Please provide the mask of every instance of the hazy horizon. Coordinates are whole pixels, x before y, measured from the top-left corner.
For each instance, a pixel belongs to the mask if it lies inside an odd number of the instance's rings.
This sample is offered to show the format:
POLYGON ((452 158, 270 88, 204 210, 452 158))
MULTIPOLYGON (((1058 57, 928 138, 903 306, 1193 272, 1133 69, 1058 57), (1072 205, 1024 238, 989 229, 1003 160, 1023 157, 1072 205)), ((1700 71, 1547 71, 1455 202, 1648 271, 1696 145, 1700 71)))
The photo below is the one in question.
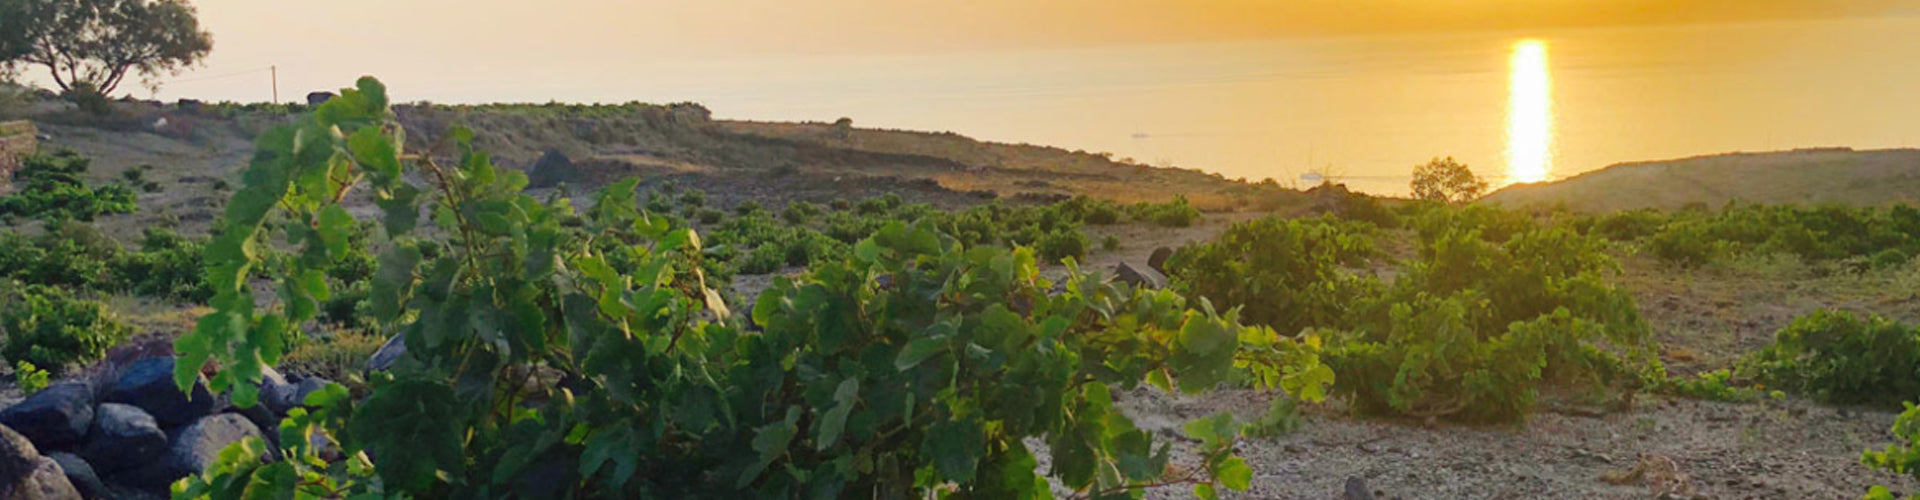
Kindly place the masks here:
MULTIPOLYGON (((1729 152, 1821 147, 1895 148, 1920 142, 1920 103, 1902 92, 1920 85, 1920 73, 1904 62, 1920 59, 1920 2, 1868 0, 1834 2, 1597 0, 1421 2, 1390 0, 1276 2, 1231 0, 1204 9, 1169 0, 944 3, 831 0, 803 5, 747 0, 702 3, 586 2, 558 5, 430 1, 392 5, 356 0, 293 8, 254 2, 194 1, 216 47, 204 66, 163 81, 157 96, 129 82, 130 94, 143 98, 266 101, 274 92, 267 66, 277 66, 279 101, 298 102, 308 91, 336 89, 365 74, 385 79, 399 100, 450 103, 533 102, 700 102, 721 118, 778 121, 853 119, 856 126, 955 132, 985 140, 1110 152, 1146 163, 1196 168, 1234 177, 1296 181, 1307 171, 1328 171, 1369 192, 1398 193, 1411 166, 1433 156, 1456 156, 1497 181, 1551 180, 1617 163, 1729 152)), ((24 68, 29 81, 45 81, 33 68, 24 68)))

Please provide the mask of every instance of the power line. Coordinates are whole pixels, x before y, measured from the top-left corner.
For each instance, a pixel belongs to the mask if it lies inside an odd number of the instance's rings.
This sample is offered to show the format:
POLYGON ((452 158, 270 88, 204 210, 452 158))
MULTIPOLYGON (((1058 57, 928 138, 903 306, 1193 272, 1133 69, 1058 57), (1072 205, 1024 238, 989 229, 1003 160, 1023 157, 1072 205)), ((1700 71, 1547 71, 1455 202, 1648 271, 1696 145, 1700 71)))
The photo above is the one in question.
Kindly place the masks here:
POLYGON ((266 66, 256 68, 218 75, 191 78, 169 81, 163 84, 169 84, 187 83, 228 78, 246 75, 273 70, 273 66, 266 66))

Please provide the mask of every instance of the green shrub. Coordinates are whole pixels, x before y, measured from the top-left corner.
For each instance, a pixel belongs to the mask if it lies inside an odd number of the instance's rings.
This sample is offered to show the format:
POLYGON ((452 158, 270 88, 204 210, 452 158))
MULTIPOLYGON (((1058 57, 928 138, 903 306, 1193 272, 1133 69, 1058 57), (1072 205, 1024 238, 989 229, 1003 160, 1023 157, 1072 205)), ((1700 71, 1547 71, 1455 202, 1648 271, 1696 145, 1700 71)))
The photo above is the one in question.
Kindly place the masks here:
POLYGON ((76 298, 62 288, 33 284, 18 286, 2 300, 6 302, 0 305, 0 331, 5 333, 5 345, 0 348, 0 355, 13 362, 25 361, 54 373, 62 373, 69 365, 98 359, 109 348, 129 336, 130 328, 118 322, 100 302, 76 298))
POLYGON ((1123 247, 1121 241, 1114 235, 1107 235, 1102 239, 1101 246, 1104 251, 1112 252, 1120 250, 1123 247))
POLYGON ((1779 389, 1805 394, 1831 403, 1894 406, 1920 397, 1920 331, 1876 315, 1861 317, 1848 313, 1822 310, 1798 318, 1776 334, 1774 343, 1742 359, 1738 368, 1738 375, 1779 389))
POLYGON ((725 212, 716 209, 702 208, 695 211, 697 220, 704 224, 717 224, 723 221, 725 217, 725 212))
POLYGON ((1762 392, 1752 387, 1741 387, 1733 381, 1733 372, 1727 368, 1699 373, 1692 377, 1671 377, 1664 380, 1659 388, 1662 392, 1688 398, 1728 402, 1741 402, 1759 400, 1762 392))
MULTIPOLYGON (((472 498, 497 496, 615 498, 1045 497, 1055 488, 1094 498, 1127 497, 1150 486, 1180 485, 1210 499, 1218 488, 1249 488, 1253 470, 1233 453, 1240 429, 1224 413, 1188 424, 1184 430, 1199 445, 1191 467, 1171 467, 1171 452, 1114 406, 1113 391, 1147 384, 1190 393, 1216 386, 1238 367, 1312 402, 1330 377, 1312 344, 1285 340, 1167 291, 1139 290, 1072 277, 1056 296, 1027 251, 963 246, 927 224, 890 223, 856 245, 849 260, 820 264, 800 277, 775 279, 749 311, 733 312, 703 280, 679 280, 680 254, 704 246, 693 232, 641 220, 630 194, 606 197, 576 229, 561 223, 574 207, 523 195, 524 175, 495 167, 457 130, 458 176, 432 177, 421 198, 384 203, 391 234, 446 249, 430 260, 406 244, 387 249, 375 278, 371 324, 405 337, 409 349, 398 368, 371 378, 366 398, 352 398, 338 385, 313 394, 282 425, 284 449, 249 439, 225 450, 219 463, 173 487, 178 498, 237 498, 241 493, 309 488, 340 496, 472 498), (623 270, 584 240, 585 235, 632 236, 623 270), (463 192, 470 227, 438 193, 463 192), (435 211, 434 228, 414 228, 407 218, 426 206, 435 211), (1052 460, 1043 477, 1029 446, 1047 445, 1052 460), (530 384, 523 375, 550 370, 563 384, 530 384), (352 461, 328 462, 322 448, 352 461), (759 332, 742 331, 748 313, 759 332)), ((261 263, 266 256, 237 251, 252 241, 280 241, 257 222, 271 215, 295 221, 280 231, 345 232, 341 210, 319 194, 286 181, 332 168, 337 155, 292 155, 296 127, 305 147, 344 153, 378 190, 400 189, 411 170, 393 144, 398 133, 378 82, 365 79, 311 115, 265 133, 221 236, 208 245, 207 266, 228 270, 261 263)), ((263 366, 277 361, 283 333, 314 318, 313 295, 307 287, 279 287, 279 307, 254 307, 248 280, 215 272, 216 309, 180 340, 179 381, 191 383, 204 360, 220 367, 208 383, 243 407, 254 404, 253 383, 263 366)), ((301 251, 326 257, 294 260, 289 275, 306 276, 344 251, 320 239, 301 239, 301 251)))
POLYGON ((131 213, 137 208, 133 191, 121 185, 89 186, 84 179, 90 160, 71 151, 61 151, 51 155, 31 155, 24 158, 20 169, 14 173, 13 183, 18 189, 11 195, 0 198, 0 215, 11 215, 49 220, 68 220, 91 221, 97 216, 105 214, 131 213))
POLYGON ((754 214, 763 210, 760 204, 751 200, 741 202, 734 207, 734 212, 738 215, 745 216, 754 214))
POLYGON ((30 362, 22 360, 17 362, 15 368, 15 378, 16 386, 23 395, 30 396, 50 386, 50 375, 47 371, 40 369, 30 362))
POLYGON ((1242 317, 1290 335, 1312 327, 1343 328, 1352 326, 1350 319, 1360 296, 1378 285, 1370 280, 1341 271, 1342 266, 1362 264, 1376 253, 1371 234, 1362 226, 1327 218, 1301 220, 1269 217, 1233 225, 1216 240, 1182 247, 1164 264, 1177 289, 1192 296, 1203 297, 1220 307, 1241 308, 1242 317))
POLYGON ((1665 261, 1688 267, 1697 267, 1706 263, 1720 252, 1721 246, 1709 233, 1706 225, 1696 222, 1689 221, 1672 224, 1649 240, 1649 247, 1657 257, 1665 261))
POLYGON ((142 296, 161 297, 190 302, 204 302, 213 295, 207 285, 201 263, 203 242, 187 238, 166 229, 150 228, 145 231, 139 252, 124 252, 110 262, 116 287, 142 296))
POLYGON ((1162 227, 1178 228, 1191 226, 1202 218, 1200 211, 1189 203, 1184 195, 1177 195, 1174 201, 1161 204, 1140 203, 1129 207, 1134 219, 1162 227))
MULTIPOLYGON (((1912 403, 1906 403, 1904 412, 1898 416, 1890 431, 1897 441, 1880 451, 1868 450, 1863 453, 1861 462, 1871 468, 1909 476, 1914 479, 1920 479, 1920 407, 1912 403)), ((1871 488, 1862 500, 1894 500, 1897 499, 1887 487, 1876 485, 1871 488)))
POLYGON ((347 328, 334 328, 315 338, 302 338, 282 358, 281 369, 287 373, 342 382, 356 382, 362 379, 370 356, 384 344, 386 339, 362 330, 347 328))
POLYGON ((1637 384, 1658 367, 1651 358, 1650 326, 1639 315, 1630 294, 1607 285, 1599 275, 1615 267, 1598 242, 1561 228, 1533 230, 1514 235, 1498 246, 1482 237, 1477 229, 1453 230, 1424 243, 1420 259, 1406 266, 1386 293, 1366 302, 1354 331, 1328 349, 1329 362, 1341 376, 1335 388, 1363 411, 1473 421, 1512 421, 1526 417, 1541 386, 1581 389, 1596 397, 1617 384, 1637 384))
POLYGON ((802 225, 808 223, 820 215, 823 211, 819 205, 803 201, 796 201, 788 204, 781 212, 781 218, 787 223, 791 225, 802 225))
POLYGON ((1888 248, 1874 254, 1869 261, 1873 268, 1878 269, 1891 269, 1900 267, 1907 264, 1913 260, 1911 256, 1901 249, 1893 248, 1888 248))
POLYGON ((1057 230, 1047 234, 1039 239, 1035 246, 1038 254, 1045 262, 1056 263, 1068 258, 1081 259, 1086 255, 1088 243, 1086 237, 1079 230, 1057 230))

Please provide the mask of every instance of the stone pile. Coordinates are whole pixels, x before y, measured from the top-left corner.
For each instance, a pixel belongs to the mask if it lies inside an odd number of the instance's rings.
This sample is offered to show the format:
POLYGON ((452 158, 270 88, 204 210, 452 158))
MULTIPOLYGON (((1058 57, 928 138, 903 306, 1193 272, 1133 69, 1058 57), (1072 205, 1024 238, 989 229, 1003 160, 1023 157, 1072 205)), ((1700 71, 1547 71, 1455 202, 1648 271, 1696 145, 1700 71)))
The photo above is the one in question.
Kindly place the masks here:
POLYGON ((181 391, 173 381, 174 359, 169 356, 137 360, 113 380, 62 382, 37 392, 20 403, 0 411, 0 457, 0 485, 17 484, 14 492, 0 486, 0 500, 167 498, 169 485, 181 478, 207 470, 224 447, 251 437, 264 439, 271 449, 277 449, 279 421, 309 395, 330 383, 316 378, 291 380, 270 369, 261 385, 260 405, 243 410, 208 392, 204 379, 196 381, 190 392, 181 391))

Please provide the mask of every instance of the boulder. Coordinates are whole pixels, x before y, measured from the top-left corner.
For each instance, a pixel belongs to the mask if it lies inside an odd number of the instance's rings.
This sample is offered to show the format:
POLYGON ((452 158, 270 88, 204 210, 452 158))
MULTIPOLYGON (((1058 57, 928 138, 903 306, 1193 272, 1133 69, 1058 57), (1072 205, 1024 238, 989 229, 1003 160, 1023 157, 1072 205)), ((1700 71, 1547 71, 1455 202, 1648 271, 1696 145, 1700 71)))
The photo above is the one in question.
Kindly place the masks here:
POLYGON ((556 149, 549 149, 528 169, 529 175, 529 187, 536 188, 547 188, 554 187, 564 182, 571 182, 575 180, 577 169, 568 156, 556 149))
POLYGON ((1375 496, 1362 478, 1355 476, 1349 476, 1344 483, 1343 495, 1341 496, 1341 500, 1375 500, 1375 496))
POLYGON ((228 413, 208 416, 183 429, 173 441, 164 458, 167 468, 177 474, 175 478, 201 473, 218 460, 220 451, 230 445, 248 438, 265 438, 260 429, 242 415, 228 413))
POLYGON ((1115 267, 1115 280, 1138 288, 1159 289, 1167 286, 1167 279, 1164 274, 1149 267, 1135 265, 1128 262, 1122 262, 1115 267))
POLYGON ((92 385, 80 382, 63 382, 43 389, 19 403, 0 412, 0 422, 25 436, 40 448, 57 448, 80 442, 86 435, 94 417, 92 385))
POLYGON ((94 422, 85 445, 80 448, 80 456, 86 459, 99 474, 111 474, 134 467, 149 461, 167 448, 167 437, 153 417, 145 411, 135 406, 117 403, 103 403, 96 409, 94 422))
POLYGON ((204 379, 196 380, 190 397, 176 386, 173 379, 174 357, 142 359, 128 368, 107 393, 105 401, 133 405, 152 415, 161 428, 167 428, 191 423, 212 412, 216 401, 205 385, 204 379))
POLYGON ((326 91, 309 92, 306 97, 306 101, 309 106, 319 106, 329 101, 333 98, 338 96, 335 93, 326 91))
POLYGON ((0 500, 79 500, 83 498, 54 460, 40 455, 32 443, 24 436, 5 426, 0 424, 0 500))
POLYGON ((368 366, 369 371, 377 372, 389 370, 395 364, 406 354, 407 350, 403 335, 396 335, 387 341, 369 357, 368 366))
POLYGON ((82 497, 89 498, 108 498, 108 488, 88 462, 80 456, 64 452, 47 453, 46 458, 53 460, 60 468, 69 482, 82 497))
POLYGON ((1166 261, 1171 257, 1174 252, 1170 247, 1159 247, 1152 252, 1147 263, 1148 267, 1163 274, 1167 272, 1165 266, 1166 261))

